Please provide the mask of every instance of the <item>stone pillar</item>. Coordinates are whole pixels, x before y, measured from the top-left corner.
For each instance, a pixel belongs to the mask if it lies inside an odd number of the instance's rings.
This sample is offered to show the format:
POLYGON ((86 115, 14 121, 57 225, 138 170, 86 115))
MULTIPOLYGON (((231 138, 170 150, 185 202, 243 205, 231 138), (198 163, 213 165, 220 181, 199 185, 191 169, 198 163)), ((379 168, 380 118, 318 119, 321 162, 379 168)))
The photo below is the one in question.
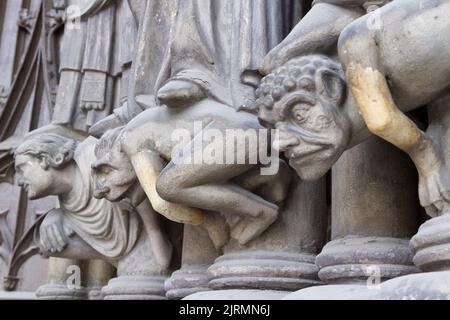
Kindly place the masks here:
POLYGON ((168 270, 159 266, 155 259, 149 237, 145 231, 142 231, 139 239, 132 251, 125 257, 120 260, 117 265, 117 277, 110 280, 107 286, 103 287, 102 292, 104 300, 162 300, 166 299, 165 295, 164 282, 166 282, 168 270))
POLYGON ((83 272, 85 264, 78 260, 55 258, 49 258, 48 269, 48 283, 38 288, 36 292, 36 298, 44 300, 85 300, 87 297, 87 292, 85 286, 85 281, 83 281, 83 272))
POLYGON ((103 300, 102 288, 107 285, 109 280, 114 277, 115 273, 115 269, 110 263, 100 260, 92 260, 88 262, 87 271, 87 280, 88 300, 103 300))
POLYGON ((365 283, 369 276, 376 277, 382 281, 418 271, 412 264, 412 255, 409 245, 409 240, 416 231, 419 223, 419 207, 417 193, 417 178, 414 172, 415 168, 407 155, 377 137, 371 137, 368 141, 346 152, 333 168, 332 173, 332 241, 325 246, 316 261, 320 268, 319 277, 328 284, 345 283, 365 283))
POLYGON ((209 288, 216 290, 205 294, 199 294, 188 297, 188 299, 248 299, 249 296, 260 299, 280 299, 290 292, 304 288, 321 284, 317 275, 318 269, 315 264, 315 256, 325 242, 327 216, 325 179, 315 182, 301 182, 299 178, 295 178, 291 186, 289 195, 277 221, 262 235, 245 246, 241 246, 235 241, 231 241, 225 249, 225 254, 217 259, 208 271, 210 277, 209 288))
POLYGON ((184 230, 182 256, 182 266, 180 270, 175 271, 165 284, 166 292, 166 296, 170 299, 181 299, 189 295, 199 292, 211 290, 208 288, 209 278, 207 271, 208 267, 212 264, 217 257, 218 253, 208 235, 206 231, 198 227, 190 225, 185 225, 184 230))
POLYGON ((408 156, 389 144, 376 137, 371 137, 369 140, 345 152, 332 170, 332 195, 331 240, 317 257, 316 264, 320 268, 319 277, 326 284, 335 284, 340 286, 329 286, 305 289, 285 298, 290 299, 358 299, 378 290, 366 290, 366 284, 376 285, 386 280, 420 271, 412 264, 412 252, 409 246, 409 240, 416 231, 419 223, 419 207, 417 192, 417 176, 413 165, 408 156))

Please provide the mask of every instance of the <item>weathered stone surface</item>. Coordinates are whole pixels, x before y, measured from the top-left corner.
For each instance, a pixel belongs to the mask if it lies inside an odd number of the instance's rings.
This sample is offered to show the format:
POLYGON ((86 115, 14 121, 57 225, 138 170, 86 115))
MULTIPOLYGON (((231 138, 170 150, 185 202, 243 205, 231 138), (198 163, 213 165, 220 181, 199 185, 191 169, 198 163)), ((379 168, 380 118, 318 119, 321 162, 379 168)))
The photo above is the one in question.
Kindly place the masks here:
POLYGON ((166 300, 165 294, 164 285, 165 277, 150 276, 138 275, 134 276, 130 275, 112 279, 102 290, 105 300, 166 300))
POLYGON ((280 300, 290 292, 279 291, 265 290, 253 290, 255 289, 243 290, 234 289, 232 290, 218 290, 207 292, 199 292, 189 296, 188 296, 182 300, 224 300, 228 301, 239 300, 251 300, 255 301, 274 300, 280 300))
POLYGON ((320 269, 319 276, 322 280, 329 284, 338 283, 343 283, 366 282, 369 277, 377 277, 377 281, 382 281, 412 273, 416 273, 420 270, 412 264, 412 254, 408 240, 403 240, 395 238, 359 237, 345 237, 328 243, 317 257, 316 263, 320 269))
POLYGON ((292 291, 301 288, 321 284, 317 276, 318 269, 314 263, 315 259, 315 255, 302 254, 277 251, 259 251, 243 250, 245 251, 226 254, 218 258, 215 262, 208 270, 211 279, 209 283, 210 288, 217 290, 241 288, 292 291))
POLYGON ((450 232, 450 176, 449 171, 450 75, 450 2, 446 0, 235 0, 154 0, 106 0, 24 1, 0 0, 0 239, 0 273, 5 290, 34 290, 37 299, 186 300, 346 299, 450 299, 450 232))
POLYGON ((219 253, 212 242, 207 232, 198 226, 184 225, 184 232, 182 254, 182 262, 181 269, 174 272, 165 284, 166 294, 169 299, 180 299, 197 292, 206 291, 210 291, 209 284, 210 277, 207 272, 209 266, 213 264, 219 253))
POLYGON ((283 299, 288 300, 446 300, 450 299, 449 273, 446 270, 441 272, 431 272, 416 274, 412 274, 395 278, 374 286, 358 285, 335 285, 321 286, 304 289, 288 295, 283 299))

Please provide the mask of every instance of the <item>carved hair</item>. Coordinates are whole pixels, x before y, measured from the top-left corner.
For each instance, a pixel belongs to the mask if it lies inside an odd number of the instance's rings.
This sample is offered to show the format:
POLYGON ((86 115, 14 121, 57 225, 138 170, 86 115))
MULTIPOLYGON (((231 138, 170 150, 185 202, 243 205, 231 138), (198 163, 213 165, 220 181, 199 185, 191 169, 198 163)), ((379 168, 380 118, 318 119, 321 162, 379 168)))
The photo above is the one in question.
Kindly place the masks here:
POLYGON ((345 84, 343 71, 341 65, 333 60, 326 56, 317 54, 298 58, 291 60, 262 79, 259 87, 256 91, 256 101, 252 108, 251 112, 258 113, 259 109, 264 109, 270 112, 275 108, 278 103, 282 104, 291 98, 299 91, 310 92, 314 97, 318 94, 324 96, 334 104, 340 104, 345 94, 345 84))
POLYGON ((15 155, 28 155, 45 160, 43 166, 46 171, 50 167, 57 169, 62 167, 74 159, 74 153, 79 143, 76 140, 52 133, 47 133, 45 134, 33 136, 27 139, 19 146, 15 152, 15 155))
POLYGON ((98 159, 113 149, 114 145, 120 137, 123 129, 124 129, 124 126, 116 128, 115 128, 108 131, 100 138, 95 147, 95 154, 97 158, 98 159))

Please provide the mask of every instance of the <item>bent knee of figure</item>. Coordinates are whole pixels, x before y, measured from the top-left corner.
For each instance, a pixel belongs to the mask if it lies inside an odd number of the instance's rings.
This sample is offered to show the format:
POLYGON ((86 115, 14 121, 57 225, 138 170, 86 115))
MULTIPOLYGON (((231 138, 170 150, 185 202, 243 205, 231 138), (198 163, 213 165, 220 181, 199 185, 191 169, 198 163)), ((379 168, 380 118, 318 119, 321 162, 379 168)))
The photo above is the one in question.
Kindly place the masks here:
POLYGON ((364 64, 370 63, 370 58, 375 55, 370 52, 376 50, 377 46, 375 38, 376 34, 376 30, 370 30, 368 18, 360 18, 349 25, 343 30, 339 38, 338 45, 339 58, 344 67, 348 66, 352 62, 364 64))
POLYGON ((173 202, 177 202, 177 199, 180 194, 180 191, 185 187, 178 181, 180 179, 172 178, 171 173, 164 170, 157 179, 156 184, 156 190, 160 197, 167 201, 173 202))

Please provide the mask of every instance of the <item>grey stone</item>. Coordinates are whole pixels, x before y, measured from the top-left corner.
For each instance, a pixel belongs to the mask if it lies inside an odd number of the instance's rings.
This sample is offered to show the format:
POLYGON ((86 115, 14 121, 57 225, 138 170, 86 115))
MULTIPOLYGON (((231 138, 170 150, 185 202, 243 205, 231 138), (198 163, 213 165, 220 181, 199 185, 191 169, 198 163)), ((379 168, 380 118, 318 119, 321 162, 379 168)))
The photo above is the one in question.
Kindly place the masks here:
POLYGON ((207 292, 199 292, 189 296, 188 296, 182 300, 225 300, 229 301, 238 300, 263 301, 268 300, 280 300, 290 292, 277 291, 269 290, 243 290, 235 289, 233 290, 219 290, 207 292))

